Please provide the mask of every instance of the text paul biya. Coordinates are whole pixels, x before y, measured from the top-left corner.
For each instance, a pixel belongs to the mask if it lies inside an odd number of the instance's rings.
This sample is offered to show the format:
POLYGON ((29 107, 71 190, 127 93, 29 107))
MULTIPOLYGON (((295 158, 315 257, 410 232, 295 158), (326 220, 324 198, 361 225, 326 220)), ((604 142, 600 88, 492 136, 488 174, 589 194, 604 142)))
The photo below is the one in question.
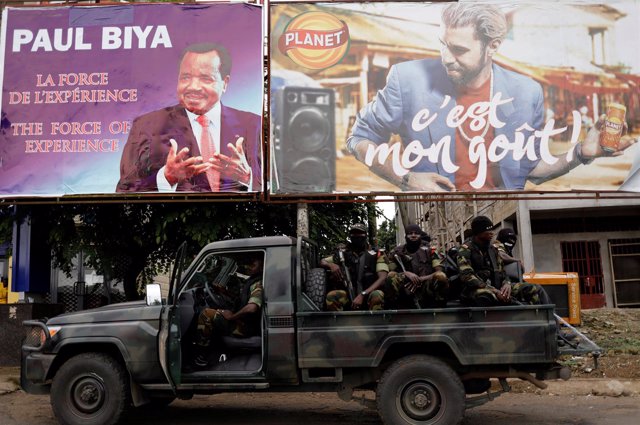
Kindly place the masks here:
MULTIPOLYGON (((27 29, 17 29, 13 30, 12 52, 21 52, 23 47, 32 52, 49 52, 56 51, 63 52, 71 50, 92 50, 93 44, 85 40, 84 28, 71 28, 41 29, 34 31, 27 29)), ((143 49, 148 48, 153 49, 161 47, 166 48, 171 48, 172 44, 168 30, 165 25, 142 27, 138 26, 112 27, 102 27, 101 50, 128 49, 136 48, 143 49)))
MULTIPOLYGON (((511 154, 516 161, 526 158, 532 161, 540 159, 548 164, 554 164, 559 159, 551 154, 549 147, 550 138, 564 132, 568 127, 554 129, 555 119, 550 119, 540 131, 525 123, 515 130, 513 141, 506 135, 498 135, 491 141, 487 141, 481 136, 475 136, 470 140, 468 150, 469 160, 478 166, 477 176, 469 184, 477 190, 485 185, 489 162, 496 163, 511 154), (531 133, 527 138, 524 133, 531 133), (539 153, 536 147, 539 143, 539 153)), ((394 173, 401 177, 407 174, 424 159, 434 164, 438 164, 447 173, 454 173, 459 169, 450 156, 453 141, 450 134, 424 148, 420 140, 413 140, 402 149, 401 143, 389 144, 369 145, 365 155, 365 164, 371 167, 376 160, 381 165, 387 162, 390 155, 394 173)), ((502 94, 498 91, 489 102, 484 101, 472 104, 465 112, 463 106, 457 105, 446 115, 446 125, 453 129, 460 127, 466 120, 470 120, 470 129, 475 132, 483 130, 487 124, 497 130, 505 125, 497 116, 498 107, 513 102, 513 98, 502 99, 502 94)), ((437 112, 433 114, 426 108, 419 111, 412 120, 411 129, 416 132, 428 131, 428 127, 439 117, 437 112)), ((580 134, 580 115, 578 111, 573 111, 573 125, 570 146, 576 145, 580 134)), ((440 108, 444 108, 453 98, 446 96, 440 108)), ((567 152, 567 160, 571 161, 573 157, 573 148, 567 152)))

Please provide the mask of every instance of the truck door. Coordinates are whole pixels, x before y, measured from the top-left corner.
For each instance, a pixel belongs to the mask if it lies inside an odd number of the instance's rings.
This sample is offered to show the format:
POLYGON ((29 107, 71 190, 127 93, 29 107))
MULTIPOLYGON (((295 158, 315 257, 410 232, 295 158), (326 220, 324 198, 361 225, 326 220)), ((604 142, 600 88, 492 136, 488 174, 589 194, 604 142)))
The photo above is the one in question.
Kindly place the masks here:
POLYGON ((160 330, 158 343, 159 349, 159 358, 162 368, 175 394, 177 384, 178 386, 181 382, 181 333, 179 309, 177 305, 182 273, 184 269, 184 260, 186 248, 186 244, 184 242, 177 251, 171 276, 167 303, 162 310, 160 324, 160 330))

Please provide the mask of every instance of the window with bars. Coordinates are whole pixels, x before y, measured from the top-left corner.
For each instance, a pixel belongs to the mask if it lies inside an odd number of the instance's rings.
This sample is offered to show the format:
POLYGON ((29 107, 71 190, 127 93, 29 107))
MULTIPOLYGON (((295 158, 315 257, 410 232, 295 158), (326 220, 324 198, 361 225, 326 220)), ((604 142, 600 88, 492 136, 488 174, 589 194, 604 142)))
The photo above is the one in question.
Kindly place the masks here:
POLYGON ((562 262, 563 272, 574 272, 579 275, 580 283, 580 290, 582 295, 589 295, 604 294, 604 289, 602 263, 600 253, 600 245, 598 241, 573 241, 569 242, 561 242, 562 262))

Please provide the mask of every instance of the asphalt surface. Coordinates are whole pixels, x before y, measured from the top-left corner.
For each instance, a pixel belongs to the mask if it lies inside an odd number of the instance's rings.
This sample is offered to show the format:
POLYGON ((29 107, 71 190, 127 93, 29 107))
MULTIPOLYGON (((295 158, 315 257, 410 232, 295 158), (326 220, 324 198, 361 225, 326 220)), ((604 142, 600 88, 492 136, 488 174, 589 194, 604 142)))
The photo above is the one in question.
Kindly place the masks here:
MULTIPOLYGON (((343 402, 334 393, 251 393, 239 394, 230 393, 210 396, 196 396, 191 400, 177 400, 167 408, 154 410, 146 408, 133 409, 123 419, 122 423, 133 423, 141 425, 212 425, 253 425, 328 425, 347 424, 380 425, 381 421, 376 411, 357 402, 343 402)), ((636 425, 640 416, 640 380, 622 381, 603 379, 577 379, 568 381, 550 381, 548 390, 540 390, 528 387, 529 383, 513 383, 515 393, 505 394, 482 406, 467 410, 463 425, 636 425)), ((36 396, 25 393, 18 388, 18 368, 0 368, 0 425, 54 425, 58 423, 50 407, 49 396, 36 396)), ((372 392, 358 394, 370 400, 375 397, 372 392)))
MULTIPOLYGON (((182 425, 254 425, 332 425, 345 424, 380 425, 381 421, 375 411, 354 402, 343 402, 334 394, 302 393, 287 394, 283 393, 224 394, 212 396, 197 396, 190 400, 179 400, 164 409, 137 409, 127 415, 122 422, 140 425, 172 425, 178 423, 182 425)), ((467 411, 463 425, 632 425, 638 423, 640 399, 636 397, 558 396, 523 394, 506 394, 489 403, 467 411)), ((0 425, 53 425, 57 424, 50 407, 48 396, 32 396, 19 391, 0 396, 0 425)))

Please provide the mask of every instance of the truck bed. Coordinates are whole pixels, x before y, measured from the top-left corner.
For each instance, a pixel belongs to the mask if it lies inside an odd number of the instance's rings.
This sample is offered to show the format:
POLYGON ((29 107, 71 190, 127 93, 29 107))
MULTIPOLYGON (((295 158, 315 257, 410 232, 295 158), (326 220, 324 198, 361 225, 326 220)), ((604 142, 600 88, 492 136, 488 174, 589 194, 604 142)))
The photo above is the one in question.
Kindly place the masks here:
POLYGON ((508 306, 484 308, 457 308, 379 311, 319 312, 297 312, 299 368, 312 368, 374 367, 379 365, 391 349, 396 350, 403 344, 423 344, 426 355, 432 350, 443 351, 454 356, 460 365, 505 365, 553 363, 557 357, 556 326, 552 306, 508 306))

